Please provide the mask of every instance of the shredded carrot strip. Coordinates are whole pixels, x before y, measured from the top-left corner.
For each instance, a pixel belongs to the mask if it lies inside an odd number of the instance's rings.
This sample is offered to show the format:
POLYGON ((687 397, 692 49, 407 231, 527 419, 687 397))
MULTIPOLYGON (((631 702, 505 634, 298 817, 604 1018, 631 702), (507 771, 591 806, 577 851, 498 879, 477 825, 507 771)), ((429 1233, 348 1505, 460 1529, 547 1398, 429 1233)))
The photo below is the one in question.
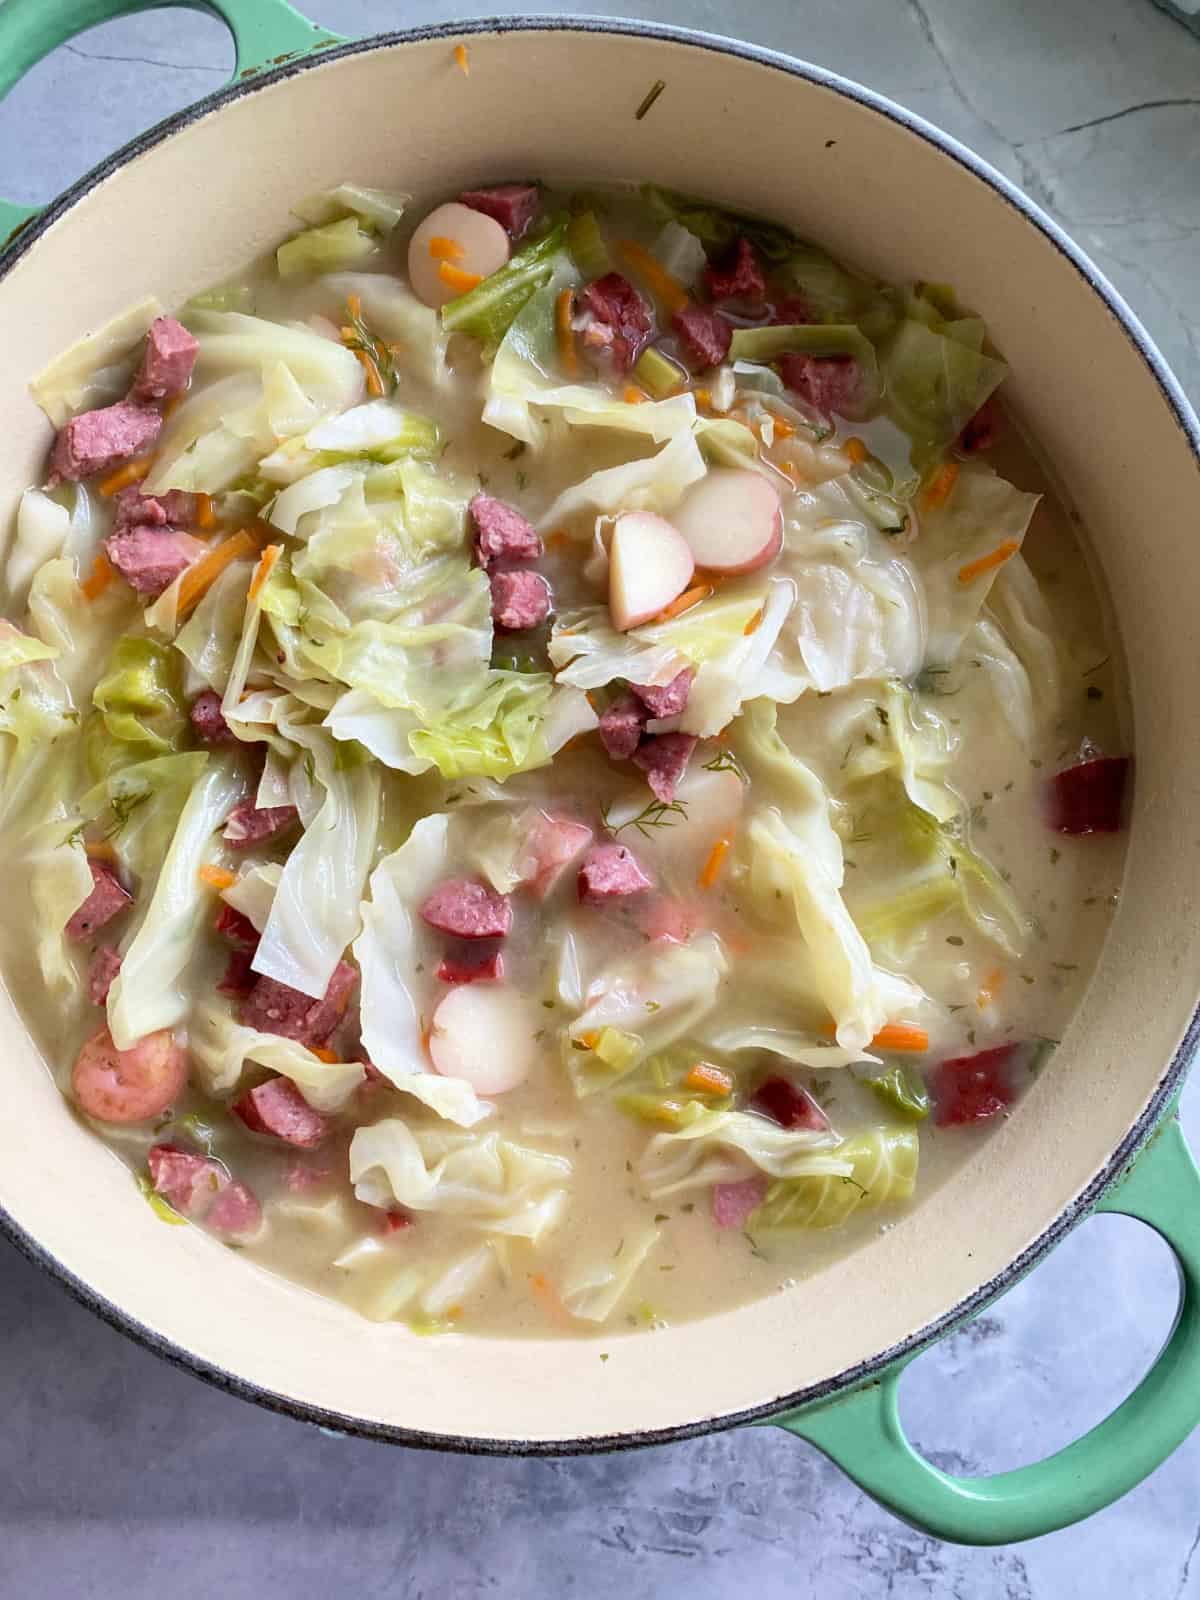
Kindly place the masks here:
POLYGON ((899 1023, 888 1023, 873 1038, 872 1045, 880 1049, 900 1051, 923 1052, 929 1049, 929 1037, 926 1030, 911 1024, 899 1023))
POLYGON ((448 261, 441 261, 438 268, 438 275, 441 280, 459 294, 463 294, 474 288, 483 281, 481 274, 469 272, 457 267, 448 261))
POLYGON ((214 865, 207 864, 200 867, 197 874, 200 881, 219 891, 229 888, 236 882, 236 874, 225 868, 214 865))
POLYGON ((570 1322, 571 1318, 556 1291, 544 1273, 530 1274, 528 1279, 532 1293, 548 1316, 559 1322, 570 1322))
POLYGON ((455 64, 464 76, 470 77, 470 65, 467 47, 461 43, 455 46, 453 54, 455 64))
POLYGON ((212 495, 205 493, 198 493, 196 497, 196 516, 197 526, 204 530, 212 529, 216 522, 216 515, 212 495))
POLYGON ((684 1080, 685 1086, 698 1092, 725 1095, 731 1094, 733 1087, 733 1081, 730 1075, 712 1064, 704 1062, 698 1062, 690 1069, 684 1080))
POLYGON ((380 397, 385 393, 381 375, 375 362, 366 351, 357 348, 353 353, 365 371, 368 392, 374 397, 380 397))
POLYGON ((258 547, 250 533, 244 528, 211 549, 184 573, 179 586, 177 601, 177 616, 182 619, 191 611, 223 571, 234 561, 257 553, 258 547))
POLYGON ((164 424, 168 422, 185 398, 183 393, 172 396, 163 403, 162 414, 164 424))
POLYGON ((579 1036, 580 1040, 588 1050, 594 1050, 600 1038, 600 1034, 599 1030, 593 1030, 584 1033, 579 1036))
POLYGON ((797 466, 792 460, 785 460, 780 462, 774 463, 779 471, 794 485, 798 485, 801 480, 801 476, 797 466))
POLYGON ((674 276, 667 272, 648 250, 634 240, 621 240, 616 247, 629 266, 642 277, 656 297, 672 312, 679 310, 687 303, 688 295, 682 284, 674 276))
POLYGON ((960 568, 957 576, 960 584, 967 585, 989 572, 1001 566, 1017 553, 1020 547, 1019 541, 1015 539, 1007 539, 991 552, 960 568))
POLYGON ((853 464, 857 465, 866 460, 868 452, 863 440, 857 436, 852 436, 843 442, 843 452, 853 464))
POLYGON ((557 549, 569 546, 571 542, 569 535, 565 531, 559 530, 548 536, 544 542, 547 549, 557 549))
MULTIPOLYGON (((347 297, 346 304, 352 316, 358 320, 362 320, 362 310, 361 297, 356 293, 350 293, 347 297)), ((343 337, 348 331, 351 337, 355 336, 353 330, 343 330, 343 337)))
POLYGON ((765 607, 760 607, 748 621, 743 630, 744 636, 751 636, 757 631, 763 620, 765 607))
POLYGON ((998 967, 986 977, 976 997, 976 1005, 980 1010, 984 1010, 990 1005, 1004 985, 1006 975, 1004 969, 998 967))
POLYGON ((623 392, 623 401, 628 404, 638 404, 646 402, 649 398, 645 392, 635 385, 627 385, 623 392))
POLYGON ((461 259, 464 254, 464 247, 456 240, 446 236, 431 236, 428 247, 430 256, 436 260, 453 262, 461 259))
POLYGON ((282 551, 282 545, 269 545, 262 553, 248 589, 248 599, 255 599, 268 579, 282 551))
POLYGON ((337 1053, 327 1047, 321 1046, 310 1046, 311 1051, 315 1055, 322 1061, 328 1064, 335 1063, 339 1060, 337 1053))
POLYGON ((148 475, 152 462, 152 457, 149 455, 129 461, 100 480, 97 486, 101 495, 107 498, 112 497, 125 487, 141 481, 148 475))
POLYGON ((560 358, 564 371, 568 377, 573 379, 578 375, 579 364, 574 335, 571 323, 573 307, 573 290, 568 287, 559 292, 556 301, 556 312, 555 319, 557 343, 560 358))
POLYGON ((770 418, 773 428, 773 435, 775 439, 780 440, 786 439, 794 436, 796 429, 788 420, 770 412, 770 418))
POLYGON ((90 576, 81 582, 81 590, 88 601, 93 601, 103 594, 116 577, 115 570, 104 553, 100 552, 96 555, 90 576))
POLYGON ((926 486, 922 498, 922 503, 926 509, 933 510, 943 505, 952 492, 959 475, 958 463, 948 462, 941 467, 926 486))
POLYGON ((711 404, 711 390, 702 387, 692 390, 697 405, 707 406, 711 404))
POLYGON ((115 847, 107 840, 87 841, 84 846, 85 854, 89 859, 111 863, 116 863, 118 859, 115 847))
POLYGON ((724 835, 715 842, 706 860, 699 876, 699 886, 706 890, 713 887, 719 875, 732 843, 732 835, 724 835))
POLYGON ((661 611, 653 620, 657 622, 670 620, 700 603, 714 592, 713 584, 705 582, 694 586, 683 593, 661 611))

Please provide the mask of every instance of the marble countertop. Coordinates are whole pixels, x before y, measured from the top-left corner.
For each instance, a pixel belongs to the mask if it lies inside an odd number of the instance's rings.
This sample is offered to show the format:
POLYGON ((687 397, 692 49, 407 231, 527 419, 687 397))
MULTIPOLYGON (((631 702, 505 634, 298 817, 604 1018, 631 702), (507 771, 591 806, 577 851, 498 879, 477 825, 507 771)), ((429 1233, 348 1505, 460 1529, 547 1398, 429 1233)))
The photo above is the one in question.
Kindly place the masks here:
MULTIPOLYGON (((621 1456, 557 1461, 457 1459, 322 1435, 212 1391, 117 1336, 0 1242, 0 1600, 172 1595, 173 1600, 266 1600, 303 1593, 403 1597, 560 1596, 773 1600, 956 1597, 983 1600, 1173 1600, 1200 1595, 1200 1434, 1127 1499, 1081 1526, 1017 1547, 979 1551, 939 1545, 878 1510, 813 1450, 767 1428, 621 1456)), ((1144 320, 1193 398, 1200 396, 1200 178, 1200 41, 1144 0, 806 0, 607 0, 601 9, 740 35, 845 73, 909 106, 973 146, 1049 209, 1108 273, 1144 320)), ((1139 1224, 1109 1216, 1086 1224, 999 1305, 914 1365, 905 1381, 903 1412, 915 1440, 939 1464, 968 1473, 1013 1467, 1060 1447, 1107 1412, 1143 1372, 1169 1327, 1177 1289, 1167 1248, 1139 1224)), ((109 25, 58 51, 0 107, 0 192, 30 202, 48 198, 107 150, 224 81, 232 63, 228 37, 213 20, 175 9, 109 25)), ((309 0, 308 15, 341 33, 364 33, 471 13, 468 0, 309 0)), ((1196 1129, 1200 1086, 1184 1097, 1184 1126, 1196 1129)))

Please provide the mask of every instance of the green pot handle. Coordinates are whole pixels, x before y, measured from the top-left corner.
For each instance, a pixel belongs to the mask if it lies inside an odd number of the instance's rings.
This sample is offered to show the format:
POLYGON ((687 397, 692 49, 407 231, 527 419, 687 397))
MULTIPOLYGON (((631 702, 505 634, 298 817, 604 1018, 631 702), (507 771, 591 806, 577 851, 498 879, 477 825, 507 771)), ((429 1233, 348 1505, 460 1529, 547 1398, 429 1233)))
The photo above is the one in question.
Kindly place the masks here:
POLYGON ((1088 1434, 1043 1461, 992 1477, 960 1478, 942 1472, 917 1454, 902 1429, 896 1401, 900 1376, 919 1351, 896 1362, 877 1379, 840 1398, 772 1420, 818 1447, 867 1493, 911 1524, 942 1539, 968 1544, 1000 1544, 1032 1538, 1080 1521, 1124 1495, 1152 1472, 1182 1443, 1200 1419, 1200 1177, 1175 1116, 1165 1121, 1129 1170, 1100 1200, 1095 1210, 1132 1216, 1154 1228, 1173 1249, 1181 1276, 1181 1298, 1173 1329, 1152 1368, 1125 1401, 1088 1434))
MULTIPOLYGON (((284 0, 0 0, 0 100, 38 61, 81 32, 106 21, 175 3, 215 15, 227 24, 235 40, 236 58, 233 83, 287 58, 340 42, 342 38, 309 22, 284 0)), ((0 248, 42 208, 0 200, 0 248)))

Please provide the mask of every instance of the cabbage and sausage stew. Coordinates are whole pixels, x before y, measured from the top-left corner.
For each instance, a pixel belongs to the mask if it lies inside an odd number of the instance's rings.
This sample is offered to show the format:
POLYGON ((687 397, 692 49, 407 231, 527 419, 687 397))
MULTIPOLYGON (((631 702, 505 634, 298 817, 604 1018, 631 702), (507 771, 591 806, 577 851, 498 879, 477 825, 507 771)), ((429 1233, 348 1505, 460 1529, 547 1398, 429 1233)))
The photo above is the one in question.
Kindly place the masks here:
POLYGON ((10 878, 6 970, 64 1093, 160 1215, 376 1318, 424 1332, 645 1330, 779 1290, 892 1221, 972 1154, 1051 1059, 1103 940, 1119 885, 1127 766, 1102 605, 1071 522, 995 395, 1007 372, 980 319, 941 284, 884 285, 784 229, 658 189, 565 194, 508 182, 413 211, 402 197, 349 184, 305 201, 278 252, 170 313, 147 299, 67 350, 32 385, 56 432, 42 480, 17 507, 0 641, 3 827, 10 878))

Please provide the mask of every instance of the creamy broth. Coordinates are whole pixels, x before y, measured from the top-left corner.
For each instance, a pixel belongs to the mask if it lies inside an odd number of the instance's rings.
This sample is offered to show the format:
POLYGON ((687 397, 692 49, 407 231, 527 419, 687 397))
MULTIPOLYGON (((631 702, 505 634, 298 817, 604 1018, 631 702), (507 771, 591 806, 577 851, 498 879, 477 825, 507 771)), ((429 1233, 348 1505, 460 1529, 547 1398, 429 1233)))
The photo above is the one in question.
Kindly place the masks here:
MULTIPOLYGON (((517 266, 561 211, 576 219, 517 315, 470 317, 472 262, 496 238, 419 231, 420 275, 463 291, 439 323, 408 290, 409 237, 426 214, 343 193, 304 215, 323 230, 178 312, 200 346, 183 400, 142 393, 138 406, 171 408, 141 479, 115 460, 81 471, 82 442, 55 450, 64 481, 25 496, 10 563, 5 802, 8 852, 39 925, 1 929, 7 978, 65 1095, 133 1173, 165 1223, 207 1226, 217 1242, 373 1317, 425 1331, 606 1335, 704 1315, 794 1283, 937 1191, 1043 1070, 1086 987, 1117 899, 1124 850, 1111 799, 1081 790, 1078 772, 1120 789, 1102 758, 1128 749, 1119 665, 1076 521, 1009 416, 988 399, 990 353, 942 291, 884 291, 770 229, 749 229, 766 290, 714 280, 742 226, 701 208, 627 194, 540 196, 517 266), (621 627, 620 540, 626 538, 633 606, 691 528, 687 506, 715 481, 778 502, 783 548, 767 556, 746 511, 747 572, 693 564, 647 622, 621 627), (592 206, 611 263, 654 315, 661 368, 620 358, 621 316, 589 293, 598 242, 577 221, 592 206), (896 349, 908 329, 916 339, 965 340, 958 394, 916 405, 896 349), (103 1113, 128 1102, 129 1056, 144 1036, 166 1040, 187 1080, 143 1118, 103 1113), (630 701, 649 773, 680 730, 699 741, 658 796, 640 765, 611 754, 605 713, 630 701), (488 617, 504 573, 541 573, 554 597, 547 618, 505 632, 488 617), (545 545, 537 560, 471 555, 491 516, 480 495, 526 517, 545 545), (343 956, 350 990, 329 1021, 273 1028, 262 979, 290 973, 286 1016, 314 1007, 343 956), (413 424, 384 438, 316 433, 379 389, 413 424), (682 294, 736 331, 715 372, 670 315, 682 294), (98 869, 132 892, 132 904, 98 932, 68 924, 98 869), (515 721, 446 726, 462 682, 479 701, 487 672, 513 698, 515 721), (299 811, 257 846, 220 832, 231 810, 255 802, 299 811), (99 1072, 79 1073, 106 1015, 91 999, 98 945, 115 952, 99 1072), (120 544, 121 490, 135 509, 175 489, 187 502, 120 544), (625 685, 665 685, 692 667, 687 703, 659 719, 625 685), (449 916, 511 919, 509 931, 467 940, 429 906, 447 883, 449 916), (182 535, 179 575, 154 596, 144 553, 182 535), (231 739, 213 742, 189 709, 206 689, 222 696, 231 739), (774 324, 807 328, 796 351, 737 342, 774 324), (606 895, 592 850, 642 884, 606 895), (987 400, 995 441, 960 433, 987 400), (58 652, 45 662, 20 654, 29 635, 58 652), (282 1109, 253 1095, 280 1081, 291 1098, 282 1109), (325 375, 320 348, 360 354, 325 375), (570 382, 592 398, 540 399, 570 382), (687 455, 680 484, 658 458, 687 455), (212 554, 241 539, 212 582, 212 554)), ((34 389, 56 423, 122 396, 139 361, 145 318, 89 362, 67 361, 34 389)))

